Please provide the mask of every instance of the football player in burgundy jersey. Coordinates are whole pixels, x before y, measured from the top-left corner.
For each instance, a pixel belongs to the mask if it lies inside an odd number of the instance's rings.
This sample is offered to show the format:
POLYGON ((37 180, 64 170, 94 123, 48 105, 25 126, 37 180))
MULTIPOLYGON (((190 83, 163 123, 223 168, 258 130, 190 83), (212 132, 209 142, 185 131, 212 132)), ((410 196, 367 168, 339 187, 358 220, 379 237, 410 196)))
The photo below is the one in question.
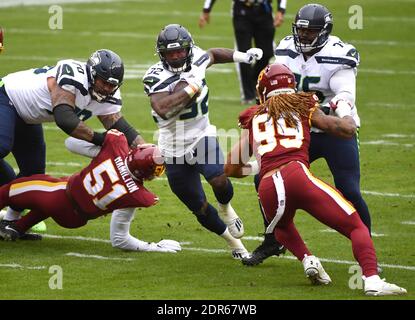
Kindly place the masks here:
MULTIPOLYGON (((107 134, 100 152, 85 169, 69 177, 57 178, 41 174, 20 178, 0 188, 0 207, 11 205, 31 209, 28 214, 12 224, 0 227, 0 236, 7 240, 16 240, 36 223, 50 217, 61 226, 67 228, 77 228, 83 226, 90 220, 109 213, 116 209, 142 207, 147 207, 157 204, 158 197, 146 189, 143 185, 143 180, 149 180, 162 174, 165 168, 163 159, 155 145, 141 145, 130 151, 128 143, 124 134, 116 130, 110 130, 107 134)), ((180 245, 174 240, 164 240, 160 247, 175 251, 180 250, 180 245)), ((163 251, 161 250, 150 250, 149 244, 143 242, 138 245, 142 251, 163 251)))
MULTIPOLYGON (((100 145, 104 142, 105 133, 96 132, 84 122, 93 116, 97 116, 105 129, 116 129, 124 133, 131 147, 145 142, 138 133, 125 119, 121 114, 122 102, 120 88, 124 78, 124 65, 122 60, 114 51, 103 49, 94 52, 86 62, 67 59, 58 61, 55 66, 48 66, 11 73, 0 79, 0 185, 9 183, 17 177, 22 177, 45 173, 46 161, 46 147, 44 139, 42 124, 46 122, 53 122, 68 135, 100 145), (19 171, 17 175, 5 158, 10 153, 14 155, 19 171)), ((21 208, 15 207, 9 207, 5 216, 0 225, 5 225, 20 218, 21 214, 21 208)), ((36 237, 26 237, 26 239, 36 240, 36 237)))
POLYGON ((228 176, 241 177, 247 175, 246 166, 250 156, 254 154, 260 166, 260 181, 258 193, 268 225, 266 233, 273 233, 277 241, 281 243, 303 263, 306 276, 315 284, 329 284, 332 280, 323 268, 319 259, 312 254, 303 241, 295 226, 293 219, 297 209, 303 209, 321 222, 334 229, 351 240, 353 253, 361 268, 365 282, 365 294, 370 295, 390 295, 405 294, 406 290, 380 279, 378 275, 376 253, 367 228, 363 223, 355 209, 337 190, 312 175, 309 170, 309 158, 308 151, 310 140, 310 127, 313 126, 342 138, 349 139, 355 135, 357 125, 350 115, 349 105, 332 105, 334 116, 325 115, 319 108, 318 99, 313 93, 296 93, 295 75, 284 65, 278 63, 267 66, 258 77, 257 91, 261 104, 247 109, 240 114, 239 122, 244 131, 239 141, 228 155, 225 171, 228 176))

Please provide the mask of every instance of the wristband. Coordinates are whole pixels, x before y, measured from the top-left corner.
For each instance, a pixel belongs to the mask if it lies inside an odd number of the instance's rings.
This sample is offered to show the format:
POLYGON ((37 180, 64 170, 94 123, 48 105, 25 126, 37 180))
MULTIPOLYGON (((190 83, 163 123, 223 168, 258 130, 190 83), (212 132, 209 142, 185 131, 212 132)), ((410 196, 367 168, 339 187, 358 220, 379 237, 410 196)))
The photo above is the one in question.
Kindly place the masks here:
POLYGON ((184 91, 188 94, 190 98, 194 98, 192 97, 199 91, 198 88, 197 88, 191 84, 188 84, 184 89, 184 91))
POLYGON ((233 56, 233 60, 234 62, 243 63, 248 63, 248 61, 247 54, 243 52, 238 51, 234 51, 233 56))
POLYGON ((93 139, 92 137, 91 143, 98 146, 102 146, 104 142, 106 134, 106 132, 102 133, 96 132, 93 133, 93 139))

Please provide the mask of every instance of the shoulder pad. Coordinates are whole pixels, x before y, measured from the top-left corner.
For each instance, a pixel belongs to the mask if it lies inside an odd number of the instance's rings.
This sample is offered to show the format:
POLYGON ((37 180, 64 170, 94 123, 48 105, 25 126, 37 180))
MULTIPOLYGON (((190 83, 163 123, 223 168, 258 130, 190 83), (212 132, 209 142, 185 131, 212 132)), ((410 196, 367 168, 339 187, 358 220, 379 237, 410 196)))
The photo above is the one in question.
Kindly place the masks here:
POLYGON ((56 74, 55 78, 59 86, 68 91, 74 94, 77 90, 84 96, 88 95, 88 78, 85 64, 74 60, 62 60, 57 63, 56 67, 56 74))
POLYGON ((296 50, 294 45, 293 36, 288 36, 284 38, 283 38, 278 45, 274 53, 276 57, 287 58, 289 58, 294 59, 300 55, 296 50))
POLYGON ((354 68, 358 66, 360 62, 359 54, 355 47, 352 45, 342 41, 338 37, 330 36, 328 43, 324 47, 316 56, 317 63, 323 63, 337 65, 343 65, 343 67, 354 68))
POLYGON ((147 95, 158 92, 164 92, 169 90, 169 85, 176 81, 178 81, 181 75, 177 75, 163 68, 162 63, 157 63, 148 69, 146 73, 143 78, 144 90, 147 95))
POLYGON ((257 105, 253 106, 252 106, 244 110, 239 114, 238 123, 239 127, 243 129, 249 129, 250 125, 251 127, 251 122, 253 114, 257 111, 258 107, 257 105))

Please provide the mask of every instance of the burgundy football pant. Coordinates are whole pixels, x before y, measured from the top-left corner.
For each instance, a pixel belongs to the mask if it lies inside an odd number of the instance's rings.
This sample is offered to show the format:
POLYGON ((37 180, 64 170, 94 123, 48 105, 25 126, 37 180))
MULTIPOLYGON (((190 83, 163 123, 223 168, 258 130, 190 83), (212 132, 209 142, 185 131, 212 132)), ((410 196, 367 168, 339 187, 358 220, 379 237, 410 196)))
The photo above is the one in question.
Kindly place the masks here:
POLYGON ((353 253, 355 258, 361 266, 363 274, 366 277, 377 274, 377 260, 375 250, 367 228, 361 220, 354 207, 334 188, 312 176, 306 166, 298 162, 292 162, 278 172, 269 177, 261 179, 258 192, 268 223, 267 233, 273 232, 277 240, 282 244, 302 262, 304 255, 311 255, 296 228, 293 220, 297 209, 303 209, 324 224, 337 231, 351 240, 353 253))
POLYGON ((77 228, 85 225, 87 221, 79 216, 75 211, 70 201, 66 195, 66 190, 67 178, 56 178, 43 174, 33 175, 34 176, 20 178, 15 180, 11 183, 4 185, 0 188, 0 208, 7 206, 13 206, 22 208, 31 209, 29 213, 14 223, 19 232, 25 232, 37 223, 50 217, 61 226, 65 228, 77 228))

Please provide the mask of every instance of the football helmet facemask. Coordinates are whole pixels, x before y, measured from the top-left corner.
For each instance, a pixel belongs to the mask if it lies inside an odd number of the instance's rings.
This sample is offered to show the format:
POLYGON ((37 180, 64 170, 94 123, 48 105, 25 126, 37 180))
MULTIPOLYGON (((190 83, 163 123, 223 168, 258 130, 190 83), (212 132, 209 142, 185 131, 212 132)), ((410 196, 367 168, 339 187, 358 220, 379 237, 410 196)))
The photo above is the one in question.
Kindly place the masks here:
POLYGON ((165 165, 164 158, 161 154, 160 150, 156 145, 152 144, 141 144, 135 148, 130 151, 125 160, 126 166, 130 174, 135 180, 140 181, 147 180, 151 180, 162 175, 165 170, 165 165))
POLYGON ((296 85, 295 76, 287 66, 278 63, 274 63, 269 65, 262 70, 259 75, 256 87, 257 93, 261 104, 263 103, 272 96, 285 93, 296 93, 296 85))
POLYGON ((87 63, 91 76, 91 84, 90 93, 93 99, 97 100, 98 102, 102 102, 109 97, 112 96, 121 85, 123 81, 124 73, 124 66, 120 57, 112 51, 107 49, 102 49, 94 52, 88 60, 87 63), (97 81, 98 78, 102 81, 97 81))
POLYGON ((166 69, 176 74, 186 71, 190 68, 193 57, 192 47, 193 49, 194 43, 191 34, 182 26, 178 24, 169 24, 162 29, 157 38, 156 50, 163 65, 166 69), (175 56, 167 57, 167 55, 172 55, 176 52, 175 56))
POLYGON ((318 4, 308 4, 299 9, 292 27, 292 32, 294 39, 294 43, 298 52, 307 53, 314 50, 321 49, 327 42, 333 27, 333 22, 332 15, 326 7, 318 4), (318 32, 314 39, 309 39, 301 34, 301 29, 307 29, 313 31, 318 32))

